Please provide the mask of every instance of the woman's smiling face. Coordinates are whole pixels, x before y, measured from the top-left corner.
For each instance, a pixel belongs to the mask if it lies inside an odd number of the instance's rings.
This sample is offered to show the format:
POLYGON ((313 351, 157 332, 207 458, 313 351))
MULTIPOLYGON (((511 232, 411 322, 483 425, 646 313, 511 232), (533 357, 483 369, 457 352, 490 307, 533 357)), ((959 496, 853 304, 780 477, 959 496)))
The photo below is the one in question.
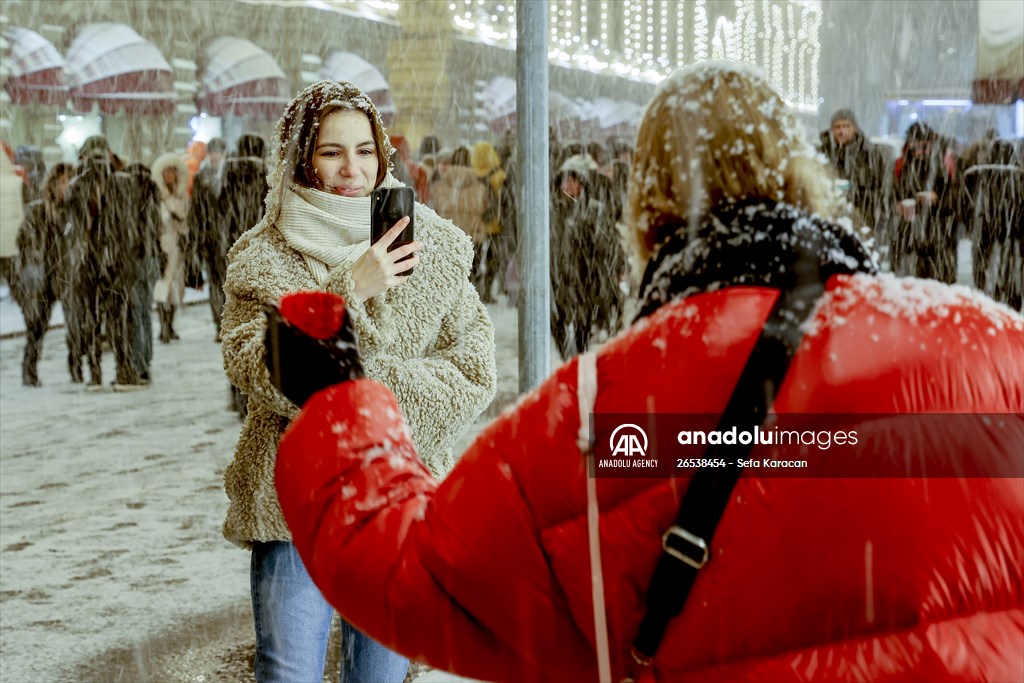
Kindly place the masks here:
POLYGON ((367 115, 360 111, 340 110, 331 113, 321 121, 313 155, 313 167, 325 191, 348 197, 367 197, 375 187, 379 165, 373 133, 367 115))

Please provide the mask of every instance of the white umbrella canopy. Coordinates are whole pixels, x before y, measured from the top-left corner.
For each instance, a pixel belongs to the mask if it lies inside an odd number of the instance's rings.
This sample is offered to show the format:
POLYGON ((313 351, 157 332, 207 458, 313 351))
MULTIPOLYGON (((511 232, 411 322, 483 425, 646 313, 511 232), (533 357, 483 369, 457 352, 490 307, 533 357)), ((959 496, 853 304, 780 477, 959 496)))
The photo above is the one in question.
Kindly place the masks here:
POLYGON ((16 104, 25 104, 34 101, 55 105, 62 104, 68 97, 68 88, 64 82, 64 59, 54 46, 39 34, 28 29, 12 27, 3 30, 3 39, 8 42, 9 54, 6 66, 8 72, 5 77, 4 86, 16 104))
MULTIPOLYGON (((493 129, 499 132, 502 128, 515 126, 516 100, 516 81, 508 77, 500 76, 491 80, 483 91, 481 103, 493 129)), ((558 91, 549 91, 549 115, 551 124, 577 124, 593 117, 589 115, 590 103, 585 100, 574 100, 558 91)))
POLYGON ((275 78, 287 80, 286 74, 271 55, 248 40, 235 37, 224 36, 211 41, 206 49, 208 63, 203 73, 203 84, 209 92, 217 92, 249 82, 266 78, 275 78))
POLYGON ((80 28, 67 51, 65 59, 65 71, 72 87, 78 87, 116 76, 149 70, 173 73, 167 61, 155 46, 125 24, 98 23, 84 26, 80 28))
POLYGON ((491 80, 483 92, 483 107, 492 121, 509 115, 516 111, 516 81, 508 77, 500 76, 491 80))
POLYGON ((87 112, 95 103, 107 114, 123 109, 133 113, 172 114, 178 99, 174 88, 174 74, 169 64, 154 44, 140 36, 134 29, 124 24, 108 23, 83 24, 78 30, 65 55, 64 70, 76 109, 87 112))
POLYGON ((348 52, 332 51, 323 62, 319 74, 321 78, 351 83, 369 96, 382 116, 388 114, 393 115, 397 112, 391 98, 390 85, 378 68, 358 55, 348 52))
POLYGON ((564 120, 580 120, 582 117, 582 109, 576 102, 558 91, 551 91, 549 94, 549 116, 553 122, 564 120))
POLYGON ((229 113, 240 116, 248 116, 270 120, 275 119, 291 98, 291 89, 286 75, 272 55, 246 39, 230 36, 223 36, 210 41, 205 48, 205 64, 202 76, 202 92, 197 99, 199 109, 220 117, 229 113))
POLYGON ((631 102, 618 101, 607 98, 600 98, 594 102, 601 128, 611 128, 616 126, 633 124, 637 123, 642 112, 641 106, 631 102))

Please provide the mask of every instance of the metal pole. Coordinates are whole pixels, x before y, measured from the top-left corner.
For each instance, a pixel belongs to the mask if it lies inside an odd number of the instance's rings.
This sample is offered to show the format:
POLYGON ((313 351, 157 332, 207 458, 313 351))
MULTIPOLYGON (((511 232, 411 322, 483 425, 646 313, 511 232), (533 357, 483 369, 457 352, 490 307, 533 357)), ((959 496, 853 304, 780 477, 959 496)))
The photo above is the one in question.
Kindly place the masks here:
POLYGON ((549 210, 550 196, 548 122, 548 3, 535 0, 517 0, 517 86, 516 97, 518 154, 517 159, 518 182, 517 207, 518 232, 517 261, 520 278, 518 309, 519 353, 519 391, 524 394, 538 385, 550 374, 550 339, 549 210))

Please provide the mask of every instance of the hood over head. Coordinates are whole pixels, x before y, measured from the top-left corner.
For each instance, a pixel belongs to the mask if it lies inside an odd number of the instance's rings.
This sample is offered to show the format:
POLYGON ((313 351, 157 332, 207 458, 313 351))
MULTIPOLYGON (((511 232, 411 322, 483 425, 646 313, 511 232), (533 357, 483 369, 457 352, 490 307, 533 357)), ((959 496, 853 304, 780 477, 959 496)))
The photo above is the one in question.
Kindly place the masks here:
POLYGON ((378 169, 377 187, 391 175, 391 158, 395 154, 377 108, 365 93, 351 83, 323 80, 306 87, 288 104, 276 126, 271 163, 273 170, 268 178, 269 190, 266 202, 266 217, 271 222, 276 221, 284 194, 294 184, 317 188, 316 175, 312 168, 311 156, 320 123, 326 115, 338 110, 361 111, 369 118, 377 147, 378 169))
POLYGON ((184 198, 187 194, 188 169, 185 163, 179 155, 172 152, 161 154, 154 162, 151 167, 152 178, 159 188, 163 197, 168 197, 170 193, 163 178, 163 172, 168 168, 177 168, 179 181, 176 186, 175 197, 184 198))

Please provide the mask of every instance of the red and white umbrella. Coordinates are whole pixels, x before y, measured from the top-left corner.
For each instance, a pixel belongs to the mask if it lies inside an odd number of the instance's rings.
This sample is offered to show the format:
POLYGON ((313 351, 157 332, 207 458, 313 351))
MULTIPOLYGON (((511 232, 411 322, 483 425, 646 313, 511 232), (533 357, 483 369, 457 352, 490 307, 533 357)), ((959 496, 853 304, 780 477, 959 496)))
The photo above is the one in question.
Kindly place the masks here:
POLYGON ((217 116, 231 115, 266 120, 273 120, 279 117, 292 96, 288 78, 273 56, 248 40, 236 37, 224 36, 213 40, 206 46, 202 80, 202 90, 197 100, 197 107, 202 111, 217 116))
POLYGON ((64 59, 53 45, 38 33, 28 29, 12 27, 3 30, 3 39, 9 43, 9 73, 4 83, 4 88, 10 96, 13 103, 20 105, 34 102, 50 105, 63 105, 68 100, 69 92, 64 75, 64 59))
POLYGON ((120 110, 138 114, 169 114, 175 111, 177 98, 174 88, 174 74, 169 64, 157 48, 127 25, 111 23, 86 24, 79 29, 65 56, 64 70, 75 108, 81 111, 89 111, 95 103, 104 113, 113 113, 120 110))
POLYGON ((373 102, 384 121, 385 126, 390 126, 396 114, 396 108, 392 100, 390 85, 378 68, 358 55, 349 52, 335 51, 328 55, 321 66, 320 77, 325 79, 350 83, 364 92, 373 102))

